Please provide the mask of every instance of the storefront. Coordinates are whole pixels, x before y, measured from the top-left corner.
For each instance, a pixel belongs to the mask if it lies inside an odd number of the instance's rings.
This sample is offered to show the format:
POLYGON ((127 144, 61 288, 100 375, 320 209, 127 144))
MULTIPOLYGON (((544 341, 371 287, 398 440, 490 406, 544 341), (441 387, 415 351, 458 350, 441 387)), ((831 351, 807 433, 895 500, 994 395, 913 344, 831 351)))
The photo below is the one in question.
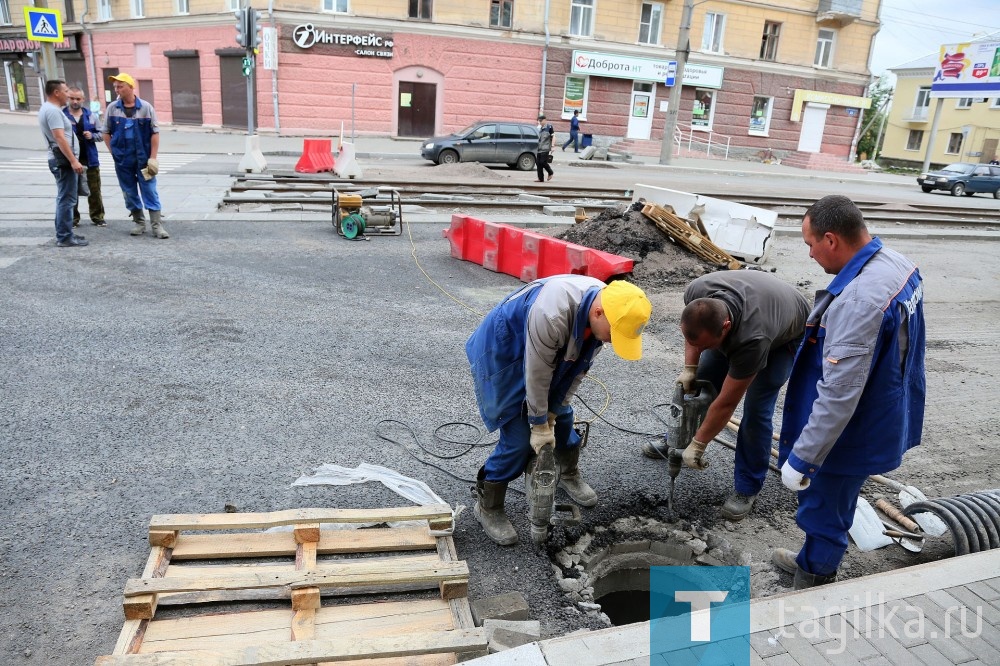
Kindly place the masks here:
MULTIPOLYGON (((11 111, 36 111, 44 101, 41 54, 41 44, 27 39, 23 29, 16 31, 0 32, 0 64, 2 64, 4 89, 6 93, 6 108, 11 111)), ((54 44, 59 75, 65 78, 70 85, 83 86, 86 91, 86 77, 84 64, 78 43, 79 34, 66 34, 64 41, 54 44)))

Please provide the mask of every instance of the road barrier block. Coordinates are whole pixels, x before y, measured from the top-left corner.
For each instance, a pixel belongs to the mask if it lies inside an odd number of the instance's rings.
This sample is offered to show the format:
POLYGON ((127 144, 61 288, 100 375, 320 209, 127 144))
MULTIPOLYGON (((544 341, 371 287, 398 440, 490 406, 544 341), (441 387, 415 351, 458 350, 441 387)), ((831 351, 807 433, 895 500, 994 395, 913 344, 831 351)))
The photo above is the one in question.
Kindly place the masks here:
POLYGON ((303 152, 295 166, 295 171, 301 173, 316 173, 334 170, 334 162, 332 154, 332 139, 322 139, 306 138, 304 141, 303 152))

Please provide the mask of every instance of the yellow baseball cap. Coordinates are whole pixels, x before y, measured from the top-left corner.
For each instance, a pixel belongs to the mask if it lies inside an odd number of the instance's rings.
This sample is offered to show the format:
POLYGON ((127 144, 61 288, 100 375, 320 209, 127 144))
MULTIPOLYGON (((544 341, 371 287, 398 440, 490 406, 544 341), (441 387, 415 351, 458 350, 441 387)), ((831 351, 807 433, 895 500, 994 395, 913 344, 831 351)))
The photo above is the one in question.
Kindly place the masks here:
POLYGON ((617 355, 626 360, 640 360, 642 353, 642 332, 650 317, 652 305, 640 287, 618 279, 606 286, 601 292, 601 305, 611 326, 611 341, 613 349, 617 355))
POLYGON ((121 82, 126 84, 134 88, 136 87, 135 81, 133 77, 126 73, 121 73, 109 77, 109 80, 121 82))

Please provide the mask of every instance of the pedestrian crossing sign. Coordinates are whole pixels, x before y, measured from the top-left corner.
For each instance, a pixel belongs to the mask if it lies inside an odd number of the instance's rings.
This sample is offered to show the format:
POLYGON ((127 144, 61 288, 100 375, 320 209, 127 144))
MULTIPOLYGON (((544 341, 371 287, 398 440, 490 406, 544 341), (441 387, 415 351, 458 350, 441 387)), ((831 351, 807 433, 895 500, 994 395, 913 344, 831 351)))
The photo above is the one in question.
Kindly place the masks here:
POLYGON ((43 42, 60 42, 64 40, 62 24, 59 11, 55 9, 40 8, 25 6, 24 13, 27 36, 30 41, 43 42))

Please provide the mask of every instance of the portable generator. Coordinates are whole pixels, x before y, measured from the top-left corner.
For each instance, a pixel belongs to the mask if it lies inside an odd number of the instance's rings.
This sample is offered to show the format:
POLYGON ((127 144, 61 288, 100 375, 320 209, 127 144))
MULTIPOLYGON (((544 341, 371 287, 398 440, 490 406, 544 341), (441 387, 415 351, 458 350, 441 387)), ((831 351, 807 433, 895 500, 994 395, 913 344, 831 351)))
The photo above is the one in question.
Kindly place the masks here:
POLYGON ((402 208, 399 192, 395 189, 384 186, 362 190, 343 192, 335 189, 333 193, 332 222, 339 235, 351 240, 361 239, 373 235, 400 235, 402 231, 402 208))

